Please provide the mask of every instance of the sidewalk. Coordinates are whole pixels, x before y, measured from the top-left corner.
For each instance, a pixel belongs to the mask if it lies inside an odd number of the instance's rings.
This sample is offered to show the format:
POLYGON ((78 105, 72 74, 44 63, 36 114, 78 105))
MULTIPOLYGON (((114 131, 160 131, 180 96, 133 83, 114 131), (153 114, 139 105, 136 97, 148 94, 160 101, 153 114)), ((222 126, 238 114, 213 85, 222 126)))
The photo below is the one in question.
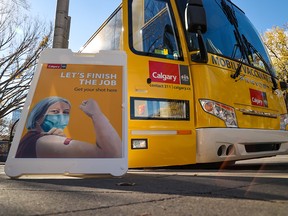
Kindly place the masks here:
POLYGON ((246 165, 241 166, 236 169, 220 170, 162 169, 148 170, 130 170, 124 177, 94 176, 84 179, 72 177, 50 176, 20 178, 16 180, 11 179, 4 174, 4 164, 0 165, 0 215, 101 215, 133 215, 137 216, 184 215, 231 215, 235 216, 252 215, 266 216, 275 215, 287 215, 288 209, 288 160, 280 166, 272 165, 264 170, 258 166, 253 165, 245 167, 246 165))

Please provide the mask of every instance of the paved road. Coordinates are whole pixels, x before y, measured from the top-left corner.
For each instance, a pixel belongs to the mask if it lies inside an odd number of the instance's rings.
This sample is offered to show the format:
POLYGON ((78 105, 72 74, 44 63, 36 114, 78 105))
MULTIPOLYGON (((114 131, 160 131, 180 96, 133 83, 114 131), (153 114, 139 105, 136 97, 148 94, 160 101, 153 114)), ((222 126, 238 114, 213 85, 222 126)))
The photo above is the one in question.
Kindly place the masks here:
POLYGON ((272 158, 242 161, 231 167, 223 167, 219 169, 203 169, 191 166, 184 169, 130 170, 124 177, 96 176, 86 179, 67 177, 46 176, 38 177, 27 177, 14 180, 7 177, 4 172, 4 164, 0 165, 0 215, 78 215, 131 215, 135 216, 190 215, 222 215, 236 216, 250 215, 269 216, 273 215, 284 216, 288 215, 288 156, 280 156, 272 158))

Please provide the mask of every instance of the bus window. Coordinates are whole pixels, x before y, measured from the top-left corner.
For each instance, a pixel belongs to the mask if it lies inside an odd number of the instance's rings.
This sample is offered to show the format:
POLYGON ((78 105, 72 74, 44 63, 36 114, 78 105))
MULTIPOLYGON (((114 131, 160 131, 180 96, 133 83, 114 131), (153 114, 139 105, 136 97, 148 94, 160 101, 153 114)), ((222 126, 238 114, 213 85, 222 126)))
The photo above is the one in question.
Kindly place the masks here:
POLYGON ((172 16, 169 9, 169 5, 163 1, 151 0, 133 0, 132 5, 132 30, 133 34, 132 41, 133 39, 132 46, 133 50, 147 54, 152 55, 154 54, 163 57, 173 59, 179 59, 180 55, 179 45, 178 41, 177 32, 174 25, 172 20, 172 16))
POLYGON ((163 120, 184 120, 188 121, 190 119, 189 114, 189 101, 185 100, 160 99, 146 98, 136 98, 132 97, 130 107, 131 105, 131 119, 135 119, 156 120, 154 119, 163 120))
POLYGON ((121 38, 122 30, 122 8, 119 7, 108 19, 91 38, 84 46, 85 50, 85 52, 96 53, 100 51, 101 50, 121 50, 122 48, 121 38), (89 44, 89 47, 85 46, 89 44))
MULTIPOLYGON (((247 57, 242 54, 240 48, 239 42, 244 36, 256 49, 269 65, 271 65, 269 58, 263 45, 260 37, 255 29, 251 23, 242 11, 235 5, 229 0, 226 7, 231 11, 236 22, 237 29, 239 32, 241 38, 237 38, 235 26, 231 22, 229 18, 231 19, 225 10, 225 7, 221 4, 227 1, 218 0, 213 1, 202 1, 205 8, 208 28, 207 31, 203 35, 205 42, 206 47, 208 52, 214 54, 221 55, 235 60, 244 62, 248 64, 250 60, 252 65, 259 68, 265 70, 265 68, 263 64, 251 50, 247 50, 248 54, 251 59, 248 61, 247 57)), ((189 50, 192 51, 199 50, 199 46, 196 37, 195 33, 187 33, 187 42, 189 50)), ((176 1, 180 16, 182 20, 182 26, 184 26, 185 20, 185 15, 186 1, 176 1)))

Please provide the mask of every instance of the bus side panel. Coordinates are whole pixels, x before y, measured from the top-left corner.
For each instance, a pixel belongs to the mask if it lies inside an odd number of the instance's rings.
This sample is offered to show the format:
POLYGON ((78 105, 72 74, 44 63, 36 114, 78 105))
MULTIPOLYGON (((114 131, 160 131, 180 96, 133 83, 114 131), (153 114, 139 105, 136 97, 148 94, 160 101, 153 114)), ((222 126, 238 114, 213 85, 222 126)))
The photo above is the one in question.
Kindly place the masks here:
POLYGON ((175 165, 196 164, 196 145, 191 141, 195 139, 195 134, 187 135, 148 135, 142 136, 136 135, 131 136, 131 130, 129 130, 128 140, 137 139, 147 139, 148 149, 132 149, 131 142, 128 148, 128 168, 148 167, 167 166, 175 165))
MULTIPOLYGON (((192 84, 183 86, 178 84, 161 83, 153 82, 150 84, 146 83, 149 76, 149 61, 153 60, 164 64, 183 65, 182 61, 160 60, 137 55, 128 50, 128 104, 128 113, 130 114, 128 124, 129 131, 128 134, 128 164, 129 168, 144 167, 151 167, 192 164, 196 163, 196 136, 194 124, 194 106, 192 84), (152 119, 133 119, 133 115, 137 112, 136 109, 132 103, 133 97, 143 101, 148 100, 152 101, 160 100, 185 101, 187 104, 187 119, 183 120, 165 119, 166 120, 152 119), (147 139, 147 149, 132 149, 132 139, 147 139)), ((160 112, 162 111, 160 107, 160 112)))

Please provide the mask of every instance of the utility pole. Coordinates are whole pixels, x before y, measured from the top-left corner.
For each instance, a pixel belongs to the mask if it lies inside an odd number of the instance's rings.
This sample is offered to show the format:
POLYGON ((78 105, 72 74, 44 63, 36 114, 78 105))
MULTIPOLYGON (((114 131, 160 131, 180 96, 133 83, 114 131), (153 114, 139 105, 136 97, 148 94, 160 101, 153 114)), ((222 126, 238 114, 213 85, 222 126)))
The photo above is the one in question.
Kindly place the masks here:
POLYGON ((57 0, 56 16, 55 21, 54 35, 53 42, 53 48, 68 48, 69 43, 69 39, 70 27, 71 18, 72 17, 68 16, 69 6, 69 0, 57 0))

